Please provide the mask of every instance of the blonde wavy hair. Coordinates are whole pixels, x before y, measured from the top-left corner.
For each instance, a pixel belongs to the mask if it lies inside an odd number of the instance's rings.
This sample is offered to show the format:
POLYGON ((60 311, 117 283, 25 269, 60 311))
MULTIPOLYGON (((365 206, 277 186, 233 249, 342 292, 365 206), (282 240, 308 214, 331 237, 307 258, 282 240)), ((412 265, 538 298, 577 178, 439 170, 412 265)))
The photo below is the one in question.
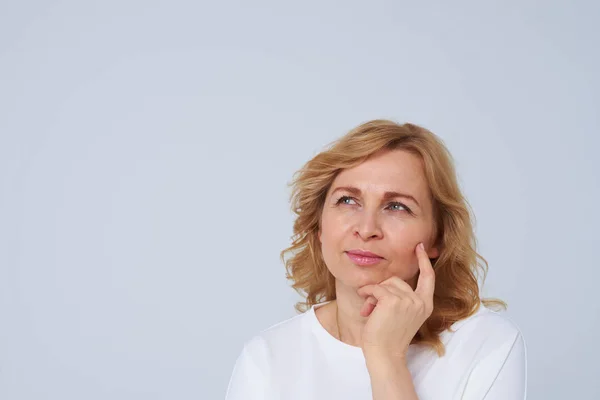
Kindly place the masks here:
POLYGON ((480 299, 479 278, 484 282, 488 269, 488 263, 476 250, 477 242, 471 221, 475 219, 470 205, 461 192, 457 179, 453 159, 442 140, 425 128, 410 123, 400 124, 390 120, 377 119, 361 124, 337 140, 329 144, 327 149, 316 155, 294 174, 293 179, 288 185, 292 187, 290 198, 292 212, 296 215, 293 227, 292 245, 280 252, 280 257, 286 268, 286 279, 293 281, 292 287, 307 300, 295 304, 296 311, 305 312, 316 304, 336 299, 335 278, 329 271, 323 259, 318 235, 321 217, 326 195, 332 183, 341 170, 357 166, 372 155, 382 150, 405 150, 420 157, 423 161, 424 171, 433 201, 434 223, 434 238, 433 245, 439 249, 439 256, 431 261, 436 274, 433 312, 413 338, 412 343, 429 345, 441 356, 446 352, 439 335, 454 323, 475 313, 482 302, 486 307, 506 308, 506 303, 497 299, 480 299), (291 257, 286 260, 286 253, 291 253, 291 257))

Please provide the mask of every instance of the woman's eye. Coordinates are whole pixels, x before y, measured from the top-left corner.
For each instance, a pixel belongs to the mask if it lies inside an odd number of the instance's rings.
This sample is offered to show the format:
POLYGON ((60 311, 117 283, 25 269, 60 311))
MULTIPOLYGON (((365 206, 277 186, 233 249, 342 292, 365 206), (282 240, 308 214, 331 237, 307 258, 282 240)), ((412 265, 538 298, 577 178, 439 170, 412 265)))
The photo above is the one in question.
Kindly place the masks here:
MULTIPOLYGON (((409 213, 411 213, 411 210, 406 206, 402 203, 398 202, 393 202, 389 204, 388 208, 394 211, 401 211, 405 210, 409 213), (398 207, 399 208, 394 208, 394 207, 398 207)), ((341 196, 336 203, 337 204, 342 204, 351 205, 351 204, 345 202, 348 200, 354 200, 354 198, 347 196, 341 196)))
MULTIPOLYGON (((348 196, 343 196, 341 197, 340 197, 336 203, 337 204, 339 204, 345 202, 347 200, 352 200, 354 199, 348 196)), ((346 204, 348 203, 343 203, 346 204)))
POLYGON ((393 210, 393 207, 398 206, 405 210, 410 211, 404 204, 397 202, 392 202, 394 203, 390 203, 390 206, 393 210))

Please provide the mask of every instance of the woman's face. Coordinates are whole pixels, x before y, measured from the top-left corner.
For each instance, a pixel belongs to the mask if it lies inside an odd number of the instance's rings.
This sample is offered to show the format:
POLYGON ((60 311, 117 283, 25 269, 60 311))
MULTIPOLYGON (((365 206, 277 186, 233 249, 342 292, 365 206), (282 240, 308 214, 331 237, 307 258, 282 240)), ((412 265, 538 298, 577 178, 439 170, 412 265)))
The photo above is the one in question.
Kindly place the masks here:
POLYGON ((430 239, 433 233, 433 215, 429 189, 420 157, 403 150, 393 150, 379 153, 354 168, 342 170, 332 184, 327 194, 322 214, 319 235, 324 260, 329 270, 337 280, 347 286, 357 288, 370 284, 376 284, 394 275, 406 281, 414 287, 419 269, 415 249, 418 242, 423 242, 430 258, 438 257, 438 250, 431 248, 430 239), (363 266, 354 263, 346 252, 357 249, 379 254, 384 259, 375 265, 363 266))

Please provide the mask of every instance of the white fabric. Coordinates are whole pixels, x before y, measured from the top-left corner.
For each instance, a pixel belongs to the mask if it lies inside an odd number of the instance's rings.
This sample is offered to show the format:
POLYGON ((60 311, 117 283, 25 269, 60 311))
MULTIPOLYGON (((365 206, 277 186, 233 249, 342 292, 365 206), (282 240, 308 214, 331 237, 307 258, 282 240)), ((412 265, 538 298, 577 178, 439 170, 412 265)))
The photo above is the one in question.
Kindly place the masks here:
MULTIPOLYGON (((315 308, 327 303, 320 303, 309 310, 272 326, 246 341, 235 363, 226 394, 226 400, 292 400, 296 399, 363 400, 372 399, 370 379, 362 349, 340 341, 329 333, 316 318, 315 308)), ((419 345, 411 345, 407 354, 407 361, 419 399, 478 400, 526 400, 526 349, 523 337, 516 325, 506 317, 481 305, 478 311, 470 317, 455 323, 451 328, 455 332, 445 331, 440 335, 447 352, 441 359, 431 348, 419 345)))

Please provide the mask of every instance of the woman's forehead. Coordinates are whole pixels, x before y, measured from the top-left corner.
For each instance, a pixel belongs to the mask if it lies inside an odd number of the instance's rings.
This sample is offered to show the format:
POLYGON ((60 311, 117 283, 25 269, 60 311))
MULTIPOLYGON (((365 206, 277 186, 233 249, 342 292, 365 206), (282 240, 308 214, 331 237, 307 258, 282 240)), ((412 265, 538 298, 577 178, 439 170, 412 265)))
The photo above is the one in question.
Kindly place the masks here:
POLYGON ((395 191, 409 194, 414 196, 427 193, 428 187, 422 164, 422 160, 417 156, 409 152, 396 150, 392 151, 370 158, 358 165, 354 167, 342 170, 336 177, 333 183, 331 190, 335 190, 337 186, 349 186, 357 188, 363 192, 380 193, 395 191))

